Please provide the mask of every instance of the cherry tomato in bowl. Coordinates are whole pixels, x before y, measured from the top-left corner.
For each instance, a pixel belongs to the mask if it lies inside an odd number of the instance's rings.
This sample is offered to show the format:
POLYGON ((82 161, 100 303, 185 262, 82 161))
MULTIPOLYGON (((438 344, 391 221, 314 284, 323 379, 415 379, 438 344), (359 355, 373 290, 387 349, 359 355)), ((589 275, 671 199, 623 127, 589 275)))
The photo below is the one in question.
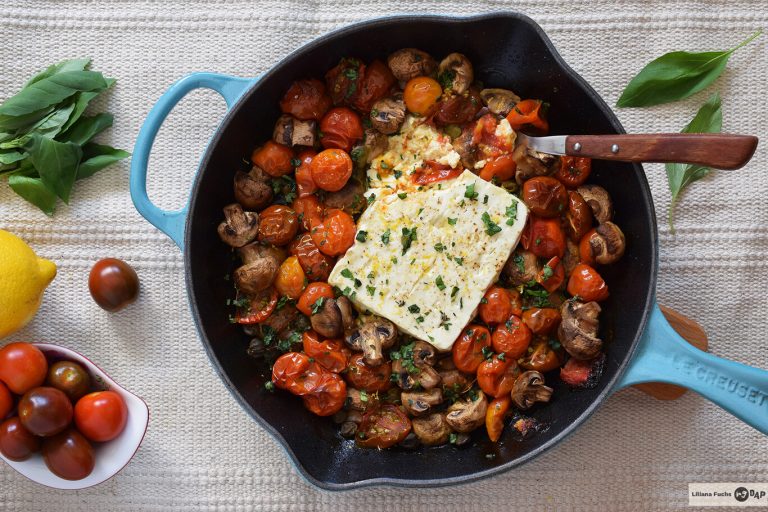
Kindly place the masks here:
POLYGON ((74 419, 78 430, 91 441, 100 442, 110 441, 122 433, 127 421, 128 411, 125 402, 118 393, 111 391, 99 391, 83 396, 76 404, 74 410, 74 419))
POLYGON ((42 385, 45 380, 48 368, 48 363, 42 351, 33 344, 18 342, 9 344, 0 349, 0 379, 8 388, 12 392, 20 396, 33 388, 42 385))

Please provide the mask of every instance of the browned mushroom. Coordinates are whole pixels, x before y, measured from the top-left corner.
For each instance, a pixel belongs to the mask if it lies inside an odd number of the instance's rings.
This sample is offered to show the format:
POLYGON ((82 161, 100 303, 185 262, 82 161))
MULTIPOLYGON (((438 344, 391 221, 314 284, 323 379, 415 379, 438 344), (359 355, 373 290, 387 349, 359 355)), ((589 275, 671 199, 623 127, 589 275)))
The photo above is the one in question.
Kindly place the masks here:
POLYGON ((518 249, 512 254, 503 267, 503 274, 512 284, 516 286, 524 284, 536 279, 540 271, 538 259, 532 252, 526 250, 518 249))
POLYGON ((566 239, 566 250, 563 257, 562 261, 566 277, 569 277, 576 265, 580 263, 580 257, 578 244, 574 243, 570 239, 566 239))
POLYGON ((437 412, 422 417, 412 418, 412 425, 413 431, 421 443, 428 446, 434 446, 444 444, 448 441, 452 430, 445 418, 445 414, 437 412))
POLYGON ((480 92, 480 96, 483 102, 492 113, 499 115, 506 116, 520 100, 521 98, 513 92, 509 90, 497 88, 490 88, 488 89, 484 89, 480 92))
POLYGON ((235 270, 234 275, 235 284, 240 291, 249 295, 254 295, 269 288, 272 284, 277 274, 280 265, 286 258, 285 252, 277 248, 262 245, 257 242, 241 247, 238 251, 244 264, 235 270))
POLYGON ((401 392, 401 403, 407 412, 414 416, 422 415, 430 411, 432 407, 443 403, 443 394, 440 387, 436 387, 428 390, 406 391, 401 392))
POLYGON ((519 144, 513 152, 512 157, 516 164, 515 181, 521 185, 530 178, 538 176, 548 175, 552 173, 559 167, 560 159, 558 156, 538 152, 530 148, 524 144, 519 144))
POLYGON ((602 340, 597 337, 597 333, 599 325, 598 316, 601 310, 600 306, 595 302, 584 303, 576 300, 567 300, 560 308, 562 320, 558 330, 558 339, 567 352, 575 359, 584 360, 591 359, 599 354, 603 345, 602 340))
POLYGON ((263 322, 259 324, 262 338, 265 334, 265 328, 270 328, 276 335, 278 339, 285 340, 294 332, 302 332, 309 327, 305 325, 306 319, 293 304, 287 304, 279 309, 277 309, 263 322))
POLYGON ((432 367, 428 365, 417 366, 415 365, 406 366, 400 358, 392 362, 392 374, 396 384, 403 390, 410 390, 419 387, 422 389, 430 389, 434 388, 440 384, 441 380, 440 374, 432 367))
POLYGON ((583 198, 589 206, 592 211, 594 217, 599 224, 610 221, 613 215, 613 207, 611 198, 607 191, 602 187, 592 184, 579 186, 576 190, 583 198))
POLYGON ((235 176, 234 181, 234 193, 236 201, 240 203, 243 207, 252 210, 260 210, 267 206, 271 203, 274 193, 269 181, 270 177, 259 167, 253 166, 249 173, 238 171, 235 176))
POLYGON ((312 327, 317 333, 326 338, 338 338, 344 333, 343 322, 341 311, 335 299, 331 298, 326 298, 319 307, 316 312, 312 314, 310 319, 312 327))
POLYGON ((317 124, 315 120, 299 120, 288 114, 285 114, 279 117, 273 132, 273 140, 278 143, 289 146, 314 146, 316 141, 316 130, 317 124))
POLYGON ((530 408, 537 402, 548 402, 552 396, 553 389, 544 385, 544 378, 542 374, 537 371, 526 371, 517 378, 513 386, 511 393, 511 397, 514 404, 520 409, 524 410, 530 408))
POLYGON ((346 333, 355 327, 355 320, 353 307, 350 300, 345 296, 341 296, 335 299, 341 315, 343 332, 346 333))
MULTIPOLYGON (((385 318, 373 315, 368 315, 359 317, 357 327, 345 334, 345 342, 354 350, 362 351, 365 363, 374 366, 380 366, 384 361, 383 350, 392 346, 397 338, 397 329, 394 324, 385 318)), ((341 316, 339 312, 339 322, 341 322, 341 316)))
POLYGON ((371 110, 370 117, 371 123, 377 130, 383 134, 389 135, 397 132, 404 122, 406 111, 406 107, 401 94, 381 99, 374 103, 371 110))
POLYGON ((364 133, 363 146, 365 153, 365 157, 364 161, 367 163, 371 163, 373 159, 384 153, 388 147, 388 137, 384 134, 377 130, 372 128, 367 128, 364 133))
POLYGON ((412 352, 414 364, 418 366, 426 365, 433 366, 436 361, 436 349, 430 344, 423 341, 415 341, 412 352))
POLYGON ((379 402, 378 395, 374 394, 370 394, 364 391, 349 387, 347 387, 347 398, 345 404, 345 408, 357 411, 364 411, 369 408, 374 408, 378 406, 379 402))
POLYGON ((412 48, 405 48, 392 53, 387 59, 387 63, 394 76, 401 82, 406 82, 411 79, 420 76, 428 76, 433 74, 437 66, 436 62, 427 52, 412 48))
POLYGON ((456 402, 449 407, 446 417, 447 422, 456 432, 470 432, 484 424, 488 403, 486 396, 482 391, 477 391, 476 395, 456 402))
POLYGON ((467 391, 471 388, 472 383, 468 377, 457 369, 440 371, 439 373, 442 388, 445 395, 456 397, 467 391))
POLYGON ((610 264, 619 260, 623 255, 625 251, 626 243, 624 235, 620 228, 612 222, 606 221, 598 226, 589 239, 590 252, 597 263, 602 264, 610 264))
POLYGON ((244 211, 241 205, 237 203, 233 203, 223 208, 225 219, 219 226, 218 231, 219 235, 224 242, 233 247, 241 247, 252 241, 258 235, 259 218, 257 213, 244 211))
POLYGON ((473 67, 468 58, 462 54, 458 53, 451 53, 440 62, 438 69, 439 80, 446 91, 452 91, 457 94, 462 94, 468 90, 474 79, 473 67))
POLYGON ((343 188, 335 192, 330 192, 325 195, 324 205, 326 208, 341 209, 353 215, 362 212, 366 204, 365 196, 363 196, 364 188, 360 181, 355 178, 350 178, 343 188))

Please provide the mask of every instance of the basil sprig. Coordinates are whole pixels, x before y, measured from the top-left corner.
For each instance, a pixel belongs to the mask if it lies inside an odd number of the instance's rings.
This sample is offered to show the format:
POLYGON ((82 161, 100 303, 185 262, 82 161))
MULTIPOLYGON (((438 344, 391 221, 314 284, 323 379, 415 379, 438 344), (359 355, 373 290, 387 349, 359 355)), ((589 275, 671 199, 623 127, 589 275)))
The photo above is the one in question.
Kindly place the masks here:
POLYGON ((101 73, 87 70, 90 61, 85 59, 72 59, 50 66, 27 82, 20 92, 6 100, 0 107, 0 177, 6 176, 12 190, 47 214, 53 215, 58 198, 68 204, 74 183, 128 156, 128 152, 92 142, 94 137, 113 124, 112 114, 83 115, 90 101, 115 84, 114 79, 104 77, 101 73))
POLYGON ((714 81, 723 71, 732 53, 749 43, 763 32, 759 30, 733 48, 724 51, 694 52, 679 51, 668 53, 650 62, 630 81, 617 102, 617 107, 643 107, 661 104, 683 99, 702 90, 714 81))

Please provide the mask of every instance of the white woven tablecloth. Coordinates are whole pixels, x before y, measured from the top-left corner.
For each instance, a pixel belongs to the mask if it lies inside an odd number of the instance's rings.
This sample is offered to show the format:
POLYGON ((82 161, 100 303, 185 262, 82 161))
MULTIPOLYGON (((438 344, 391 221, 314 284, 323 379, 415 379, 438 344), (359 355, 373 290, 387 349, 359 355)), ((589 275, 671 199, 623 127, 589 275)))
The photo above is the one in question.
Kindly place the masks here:
MULTIPOLYGON (((77 185, 69 207, 61 204, 54 218, 48 218, 0 185, 0 227, 18 234, 60 267, 34 322, 14 339, 61 343, 87 355, 148 402, 151 410, 149 431, 137 456, 121 474, 104 484, 81 492, 58 492, 35 485, 0 463, 0 510, 246 510, 438 510, 655 510, 687 506, 687 482, 768 481, 768 439, 693 393, 665 404, 632 389, 613 396, 587 423, 561 445, 519 469, 480 482, 449 488, 417 490, 377 488, 341 493, 320 492, 300 479, 280 447, 240 409, 213 371, 200 345, 187 304, 180 251, 134 211, 128 192, 128 162, 123 163, 77 185), (96 258, 120 256, 137 268, 142 288, 139 302, 120 314, 106 314, 88 297, 87 272, 96 258)), ((629 79, 651 58, 675 49, 725 49, 768 22, 768 1, 734 0, 695 2, 588 0, 451 1, 418 4, 401 0, 220 2, 197 0, 61 2, 0 1, 0 100, 16 90, 32 73, 62 58, 93 57, 95 68, 119 80, 102 104, 115 114, 115 126, 103 140, 130 150, 146 113, 167 86, 187 72, 205 70, 250 77, 262 72, 297 47, 338 26, 387 14, 423 12, 469 14, 510 8, 530 15, 543 26, 565 59, 612 105, 629 79)), ((768 230, 768 152, 764 141, 747 169, 715 174, 691 187, 677 210, 677 235, 671 235, 665 223, 669 195, 662 165, 646 165, 660 221, 661 259, 658 300, 698 320, 709 334, 712 353, 768 369, 766 342, 768 230)), ((709 89, 684 102, 648 109, 618 111, 627 132, 679 131, 713 90, 723 97, 723 129, 768 137, 768 36, 735 53, 724 75, 709 89)), ((181 103, 161 129, 151 160, 149 195, 160 207, 182 206, 202 149, 225 111, 223 100, 211 92, 195 92, 181 103)))

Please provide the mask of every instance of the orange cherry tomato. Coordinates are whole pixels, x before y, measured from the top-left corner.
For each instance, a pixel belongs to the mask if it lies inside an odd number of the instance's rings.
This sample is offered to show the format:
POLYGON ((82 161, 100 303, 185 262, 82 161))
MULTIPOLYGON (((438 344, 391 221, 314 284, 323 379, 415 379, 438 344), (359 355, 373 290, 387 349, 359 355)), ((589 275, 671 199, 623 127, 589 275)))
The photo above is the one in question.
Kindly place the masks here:
POLYGON ((595 263, 594 256, 592 250, 590 241, 592 237, 596 235, 596 229, 592 229, 583 236, 579 242, 579 256, 580 262, 589 265, 594 265, 595 263))
POLYGON ((294 237, 298 231, 298 217, 295 211, 288 206, 280 205, 273 205, 268 207, 259 214, 258 241, 270 243, 276 246, 287 245, 294 237))
POLYGON ((257 296, 250 297, 249 302, 248 309, 242 312, 239 311, 235 316, 235 321, 240 324, 255 324, 263 322, 272 314, 276 307, 278 300, 278 293, 274 288, 270 288, 261 293, 257 296))
POLYGON ((304 120, 320 120, 325 113, 331 106, 332 101, 329 95, 326 94, 326 88, 322 81, 315 79, 296 80, 287 91, 280 102, 280 107, 283 113, 290 114, 299 119, 304 120))
POLYGON ((312 391, 318 385, 322 373, 328 373, 318 365, 316 363, 312 363, 310 357, 302 353, 292 352, 288 352, 279 357, 274 363, 272 371, 272 381, 276 387, 286 390, 297 396, 302 396, 312 391))
POLYGON ((339 373, 346 368, 349 356, 349 351, 344 349, 340 340, 328 339, 320 342, 320 335, 311 329, 304 332, 302 340, 304 353, 315 360, 318 364, 327 370, 334 373, 339 373))
POLYGON ((357 110, 364 113, 368 113, 375 102, 387 95, 397 81, 388 66, 380 60, 375 60, 365 67, 362 81, 358 94, 354 95, 350 103, 357 110))
POLYGON ((495 178, 499 182, 510 180, 514 177, 516 170, 516 164, 511 155, 506 154, 492 159, 487 162, 479 173, 479 177, 487 181, 491 181, 495 178))
POLYGON ((419 76, 408 81, 404 89, 403 98, 407 108, 411 112, 415 114, 425 116, 429 114, 434 108, 443 91, 439 83, 435 80, 429 77, 419 76))
POLYGON ((567 286, 567 290, 569 294, 580 297, 581 300, 587 302, 595 301, 599 302, 608 298, 609 294, 608 286, 600 275, 595 269, 588 265, 580 263, 573 270, 570 276, 567 286))
POLYGON ((342 378, 336 373, 326 371, 320 375, 319 381, 310 392, 302 396, 305 407, 313 413, 319 416, 329 416, 334 414, 339 411, 343 407, 347 397, 347 391, 346 384, 342 378))
POLYGON ((335 148, 340 149, 346 152, 350 151, 355 143, 363 138, 363 127, 359 115, 350 109, 345 107, 336 107, 327 112, 320 123, 320 142, 324 148, 335 148))
POLYGON ((382 449, 391 447, 399 443, 410 433, 412 425, 406 414, 397 406, 387 404, 366 413, 359 427, 356 442, 360 447, 382 449))
POLYGON ((45 380, 48 369, 48 364, 45 356, 40 349, 30 343, 16 342, 7 345, 0 349, 0 380, 15 394, 22 395, 31 389, 42 385, 45 380))
POLYGON ((505 357, 501 360, 495 355, 490 359, 484 360, 479 366, 477 370, 477 381, 482 391, 491 396, 498 397, 511 393, 515 381, 520 373, 518 366, 514 359, 505 357))
POLYGON ((295 199, 292 205, 293 209, 297 215, 302 228, 307 231, 311 230, 312 226, 319 224, 322 220, 323 214, 323 208, 317 196, 313 194, 295 199))
POLYGON ((562 184, 568 188, 576 188, 584 183, 591 173, 591 159, 586 157, 561 156, 561 166, 554 175, 562 184))
POLYGON ((554 218, 542 218, 534 215, 530 215, 527 225, 523 232, 521 239, 524 249, 529 250, 537 256, 548 259, 556 256, 563 258, 566 246, 566 237, 558 219, 554 218))
POLYGON ((565 279, 565 271, 560 259, 558 256, 554 256, 543 266, 536 279, 538 283, 540 283, 544 289, 551 293, 558 289, 561 286, 565 279))
POLYGON ((316 154, 315 150, 307 149, 300 152, 297 158, 300 162, 300 164, 295 171, 295 178, 297 186, 297 194, 299 198, 310 196, 317 190, 317 186, 312 178, 311 171, 311 162, 316 154))
POLYGON ((431 160, 428 160, 423 163, 423 166, 415 170, 411 175, 411 180, 414 184, 421 185, 426 185, 454 178, 460 175, 463 171, 462 167, 452 168, 447 165, 431 160))
POLYGON ((499 353, 503 353, 508 357, 515 360, 525 354, 530 344, 532 337, 531 331, 518 315, 513 315, 503 324, 497 326, 492 335, 492 341, 493 349, 499 353))
POLYGON ((491 286, 486 292, 478 308, 480 317, 485 323, 490 325, 503 323, 513 314, 513 295, 510 290, 497 286, 491 286))
POLYGON ((279 177, 290 173, 293 169, 292 161, 294 157, 293 150, 287 146, 275 142, 270 140, 252 153, 251 159, 254 164, 262 169, 269 175, 273 177, 279 177))
POLYGON ((307 316, 311 316, 313 307, 320 298, 330 299, 334 298, 333 288, 326 282, 312 282, 304 290, 298 300, 296 306, 298 310, 307 316))
POLYGON ((486 412, 486 427, 489 437, 492 442, 496 442, 500 439, 504 426, 504 420, 511 404, 511 396, 502 396, 491 401, 486 412))
POLYGON ((118 393, 111 391, 99 391, 85 395, 77 401, 74 410, 74 418, 76 426, 80 433, 90 440, 96 442, 105 442, 114 439, 121 434, 125 427, 128 417, 128 410, 124 400, 118 393))
POLYGON ((13 408, 13 398, 7 386, 0 380, 0 422, 4 419, 13 408))
POLYGON ((334 264, 334 259, 321 252, 310 234, 307 233, 300 236, 292 245, 292 251, 297 257, 308 279, 315 281, 327 281, 334 264))
POLYGON ((322 223, 312 228, 311 233, 312 239, 315 243, 321 252, 329 256, 338 256, 344 254, 354 243, 356 232, 356 226, 351 216, 342 210, 332 209, 327 211, 322 223))
POLYGON ((540 339, 534 343, 528 354, 519 362, 520 366, 526 370, 533 370, 541 372, 547 372, 558 368, 562 364, 562 360, 558 354, 549 344, 546 339, 540 339))
POLYGON ((476 324, 470 324, 464 329, 459 337, 454 344, 452 350, 452 358, 456 368, 465 373, 472 373, 476 372, 479 366, 485 359, 485 355, 483 349, 488 349, 491 344, 491 338, 490 333, 487 328, 476 324))
POLYGON ((296 256, 290 256, 280 265, 274 282, 274 286, 279 294, 283 295, 295 300, 301 296, 304 288, 306 279, 305 274, 296 256))
POLYGON ((561 321, 561 316, 558 310, 554 308, 531 308, 523 312, 522 320, 534 334, 548 334, 554 331, 561 321))
POLYGON ((543 106, 543 102, 540 100, 527 99, 519 102, 512 109, 509 113, 506 118, 513 130, 519 130, 524 127, 529 126, 534 128, 542 132, 547 132, 549 128, 548 123, 544 117, 543 106))
POLYGON ((352 174, 353 167, 353 163, 349 155, 344 150, 332 148, 333 149, 326 149, 314 157, 310 165, 312 179, 319 188, 323 190, 333 192, 341 190, 346 184, 352 174))
POLYGON ((388 361, 378 366, 374 367, 365 363, 363 355, 359 353, 352 356, 347 367, 347 372, 343 375, 346 379, 354 388, 373 393, 380 391, 385 391, 391 387, 391 382, 390 378, 392 371, 392 363, 388 361))

